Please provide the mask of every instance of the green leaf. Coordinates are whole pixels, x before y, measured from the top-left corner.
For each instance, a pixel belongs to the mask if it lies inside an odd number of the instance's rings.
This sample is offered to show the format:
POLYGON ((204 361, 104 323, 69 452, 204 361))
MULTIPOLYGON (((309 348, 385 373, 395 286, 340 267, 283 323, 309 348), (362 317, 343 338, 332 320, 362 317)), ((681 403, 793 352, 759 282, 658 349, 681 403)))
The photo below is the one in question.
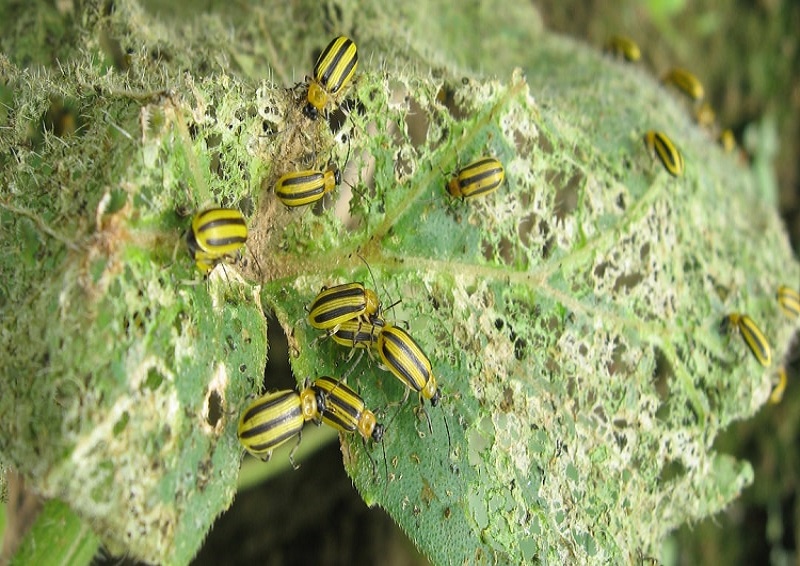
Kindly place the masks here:
POLYGON ((51 500, 45 504, 11 560, 11 565, 59 566, 63 565, 78 566, 84 564, 88 565, 99 549, 99 539, 88 525, 83 521, 65 504, 57 500, 51 500))
POLYGON ((383 506, 434 563, 621 562, 655 554, 671 529, 719 511, 753 480, 750 465, 714 451, 714 438, 733 421, 751 416, 768 398, 772 370, 759 367, 739 337, 719 334, 719 321, 730 311, 745 311, 760 324, 780 361, 798 325, 779 312, 773 291, 800 278, 774 206, 768 169, 760 167, 757 178, 693 125, 688 108, 645 72, 525 23, 540 21, 530 8, 466 8, 458 14, 457 38, 426 10, 410 10, 422 25, 396 37, 397 13, 346 4, 339 12, 340 25, 357 21, 360 71, 346 93, 351 111, 334 131, 323 118, 311 123, 301 114, 305 88, 288 89, 291 68, 306 69, 323 33, 316 3, 301 13, 237 11, 232 21, 251 33, 232 38, 224 20, 175 12, 150 14, 131 1, 115 3, 112 15, 89 4, 75 21, 71 47, 59 68, 26 69, 26 48, 0 61, 11 98, 0 145, 9 150, 0 163, 0 271, 1 314, 0 455, 46 496, 61 498, 96 530, 111 551, 161 563, 188 563, 215 519, 232 501, 241 452, 235 432, 239 412, 261 386, 266 359, 266 313, 286 331, 296 382, 326 374, 348 379, 388 428, 381 447, 344 437, 345 466, 366 503, 383 506), (439 406, 417 410, 415 394, 403 405, 404 387, 371 356, 354 357, 308 326, 305 310, 321 286, 360 280, 380 293, 390 323, 403 324, 427 353, 444 396, 439 406), (182 247, 191 212, 214 204, 241 208, 251 232, 244 263, 219 267, 203 282, 182 247), (287 212, 270 192, 280 174, 331 162, 344 170, 345 182, 323 206, 287 212), (479 155, 494 155, 504 164, 508 180, 497 193, 469 202, 452 201, 442 188, 450 174, 479 155), (665 130, 686 159, 686 174, 673 179, 643 147, 647 129, 665 130), (39 127, 57 99, 69 100, 85 127, 66 133, 39 127), (126 60, 98 57, 96 39, 110 30, 126 60), (274 32, 255 46, 246 39, 260 35, 259 24, 274 32), (281 84, 264 83, 268 60, 281 84), (288 23, 304 21, 302 37, 288 23), (477 48, 484 37, 495 49, 477 48))

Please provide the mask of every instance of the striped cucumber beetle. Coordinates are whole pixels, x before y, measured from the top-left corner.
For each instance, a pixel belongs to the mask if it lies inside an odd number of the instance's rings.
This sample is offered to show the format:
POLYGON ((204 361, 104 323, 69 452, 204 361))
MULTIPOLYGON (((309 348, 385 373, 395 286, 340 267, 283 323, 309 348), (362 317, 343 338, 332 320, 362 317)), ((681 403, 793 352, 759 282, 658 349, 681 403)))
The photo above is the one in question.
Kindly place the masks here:
POLYGON ((685 69, 676 67, 667 72, 661 79, 662 83, 672 85, 694 101, 698 101, 704 98, 704 88, 701 82, 691 73, 685 69))
POLYGON ((309 119, 315 120, 326 105, 329 98, 336 95, 348 82, 352 77, 357 67, 358 57, 356 44, 350 39, 344 36, 339 36, 330 42, 320 55, 316 63, 307 93, 307 103, 303 111, 309 119))
MULTIPOLYGON (((287 207, 298 207, 317 202, 342 183, 342 171, 331 162, 325 170, 313 169, 288 173, 282 176, 276 183, 275 192, 278 199, 287 207)), ((348 135, 348 149, 344 169, 349 161, 351 147, 350 145, 351 139, 348 135)))
MULTIPOLYGON (((388 466, 383 438, 385 428, 383 424, 377 422, 377 418, 373 412, 366 408, 364 400, 351 388, 342 382, 327 376, 323 376, 315 380, 311 387, 315 391, 315 395, 321 407, 318 422, 320 421, 342 433, 352 433, 358 431, 365 443, 370 439, 381 444, 383 448, 383 455, 386 473, 388 479, 388 466)), ((373 468, 373 474, 378 470, 371 455, 367 453, 373 468)))
POLYGON ((441 397, 441 392, 437 385, 429 359, 409 333, 397 326, 386 324, 378 336, 376 347, 383 363, 389 371, 410 389, 419 393, 421 398, 429 399, 432 406, 436 407, 441 397))
POLYGON ((497 190, 505 178, 504 166, 494 157, 485 157, 474 161, 458 171, 456 175, 447 183, 446 190, 451 196, 469 199, 482 195, 488 194, 497 190))
POLYGON ((771 349, 767 340, 761 331, 755 323, 748 315, 739 313, 731 313, 724 318, 722 322, 722 328, 726 330, 734 328, 738 331, 754 356, 762 366, 767 367, 771 365, 771 349))
POLYGON ((202 251, 197 251, 194 255, 195 264, 198 270, 205 274, 207 274, 211 272, 221 260, 202 251))
POLYGON ((604 51, 611 54, 616 57, 621 57, 630 62, 637 62, 641 57, 641 52, 639 46, 631 39, 624 36, 615 35, 610 37, 604 46, 604 51))
POLYGON ((247 240, 248 232, 245 220, 241 212, 236 209, 220 208, 212 208, 201 212, 195 215, 192 221, 191 231, 187 233, 186 239, 190 254, 195 261, 199 270, 207 273, 220 262, 234 257, 247 240))
POLYGON ((323 400, 320 416, 321 421, 341 432, 350 433, 358 431, 365 440, 371 439, 377 442, 381 442, 385 430, 383 425, 377 422, 377 418, 373 412, 367 409, 364 401, 355 391, 345 384, 333 378, 326 376, 322 376, 313 382, 311 386, 315 393, 315 398, 323 400))
POLYGON ((787 378, 787 373, 785 367, 781 366, 778 370, 778 381, 775 385, 769 397, 769 404, 778 404, 782 400, 786 387, 788 379, 787 378))
MULTIPOLYGON (((353 355, 356 349, 365 349, 372 359, 372 348, 377 342, 379 334, 386 324, 383 313, 402 302, 398 300, 385 307, 379 302, 377 311, 373 312, 370 306, 369 311, 357 318, 352 318, 342 322, 336 326, 334 331, 328 331, 328 335, 337 343, 351 350, 349 360, 353 355)), ((368 269, 374 286, 378 285, 371 268, 365 258, 359 254, 358 256, 368 269)))
POLYGON ((684 171, 684 161, 681 154, 677 149, 672 142, 664 133, 659 131, 650 130, 645 133, 644 140, 647 150, 651 153, 655 153, 667 171, 674 177, 681 177, 684 171))
POLYGON ((322 403, 316 395, 316 391, 306 387, 301 393, 291 390, 278 391, 262 395, 249 404, 241 414, 238 425, 238 438, 243 447, 252 455, 266 461, 270 460, 273 450, 297 434, 298 442, 291 452, 289 457, 293 467, 297 468, 292 457, 299 444, 302 428, 306 421, 319 418, 322 403))
POLYGON ((335 333, 341 324, 348 321, 359 319, 370 322, 381 318, 381 304, 376 293, 370 289, 366 289, 361 283, 347 283, 328 288, 323 287, 309 308, 309 321, 312 327, 322 330, 331 330, 331 333, 335 333))
POLYGON ((327 170, 309 170, 290 173, 283 175, 278 181, 275 188, 275 193, 279 200, 287 207, 298 207, 313 203, 321 199, 325 194, 334 190, 341 182, 341 174, 339 169, 331 165, 327 170))
POLYGON ((714 125, 716 118, 716 114, 712 106, 708 101, 703 101, 697 108, 695 112, 696 123, 702 127, 710 128, 714 125))
POLYGON ((384 319, 377 317, 372 317, 369 322, 361 320, 349 320, 341 323, 331 337, 335 342, 341 345, 352 349, 361 348, 369 348, 377 342, 381 330, 385 324, 384 319))
MULTIPOLYGON (((379 335, 376 346, 384 366, 407 387, 406 392, 401 404, 407 400, 409 393, 412 389, 419 394, 420 408, 424 414, 428 424, 428 428, 432 432, 432 425, 430 417, 424 407, 422 399, 428 399, 433 407, 437 406, 441 398, 441 391, 436 382, 429 359, 409 333, 397 326, 386 323, 379 335)), ((451 440, 448 423, 444 411, 442 415, 448 440, 448 446, 451 447, 451 440)))
POLYGON ((800 316, 800 293, 786 286, 780 286, 777 291, 776 296, 782 310, 788 317, 795 318, 800 316))
POLYGON ((735 136, 732 130, 728 129, 725 129, 720 132, 718 140, 723 149, 727 153, 731 153, 736 147, 736 141, 735 136))

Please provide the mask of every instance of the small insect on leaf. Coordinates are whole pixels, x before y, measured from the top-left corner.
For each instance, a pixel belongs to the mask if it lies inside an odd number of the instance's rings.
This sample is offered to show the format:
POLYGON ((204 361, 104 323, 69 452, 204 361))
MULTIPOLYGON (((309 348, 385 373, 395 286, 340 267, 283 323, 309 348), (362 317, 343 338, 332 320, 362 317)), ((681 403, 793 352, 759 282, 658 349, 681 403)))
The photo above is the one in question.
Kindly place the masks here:
POLYGON ((269 461, 273 450, 295 436, 300 434, 305 421, 319 418, 318 402, 314 390, 307 388, 300 393, 293 390, 277 391, 260 396, 249 404, 241 414, 238 425, 238 438, 243 447, 251 454, 265 461, 269 461))
POLYGON ((313 382, 312 386, 317 398, 322 400, 320 413, 321 421, 341 432, 349 433, 358 431, 365 440, 373 439, 376 443, 381 441, 384 433, 384 426, 378 422, 373 412, 367 409, 364 400, 349 386, 331 377, 323 376, 313 382))
POLYGON ((719 142, 723 149, 727 153, 731 153, 736 147, 736 139, 731 129, 725 129, 720 132, 719 138, 719 142))
POLYGON ((359 320, 351 320, 341 323, 337 331, 330 336, 337 343, 348 348, 368 348, 376 343, 380 332, 384 325, 383 319, 375 318, 370 322, 359 320))
POLYGON ((711 127, 715 123, 716 115, 714 109, 708 101, 703 101, 697 108, 695 112, 696 123, 702 127, 711 127))
POLYGON ((356 44, 350 39, 344 36, 339 36, 330 42, 320 55, 316 63, 309 86, 307 97, 307 103, 303 111, 309 119, 315 120, 324 109, 330 97, 335 96, 351 79, 357 67, 358 57, 356 44))
POLYGON ((701 82, 697 79, 695 75, 685 69, 676 67, 668 71, 662 78, 662 83, 674 86, 684 94, 693 100, 698 101, 704 99, 704 88, 701 82))
POLYGON ((364 287, 362 283, 347 283, 328 288, 323 288, 314 300, 309 309, 309 321, 312 327, 322 330, 332 329, 335 333, 341 324, 353 320, 363 320, 371 324, 376 319, 381 319, 381 304, 375 292, 364 287))
POLYGON ((447 184, 446 189, 451 196, 469 199, 492 193, 500 187, 505 177, 505 172, 503 166, 495 157, 485 157, 472 162, 461 169, 447 184))
POLYGON ((232 259, 245 243, 248 236, 247 225, 241 212, 237 209, 219 208, 213 208, 201 212, 195 215, 192 221, 191 231, 187 233, 187 245, 191 256, 196 262, 198 269, 206 273, 219 263, 226 260, 232 259))
POLYGON ((778 381, 775 385, 770 395, 769 400, 770 404, 777 404, 781 402, 787 385, 787 373, 785 367, 781 366, 778 370, 778 381))
POLYGON ((660 131, 648 130, 643 138, 647 149, 651 154, 654 153, 662 163, 665 169, 674 177, 681 177, 684 171, 684 161, 681 154, 667 135, 660 131))
POLYGON ((293 172, 283 175, 276 184, 275 193, 278 199, 287 207, 298 207, 314 203, 321 199, 325 194, 334 190, 341 182, 341 174, 338 168, 332 166, 327 170, 310 170, 293 172))
POLYGON ((791 318, 797 318, 800 314, 800 293, 786 286, 780 286, 777 291, 776 296, 782 311, 791 318))
POLYGON ((604 46, 604 51, 611 54, 615 57, 620 57, 630 62, 635 62, 640 60, 641 56, 641 52, 639 46, 631 39, 625 36, 615 35, 608 39, 604 46))
POLYGON ((430 361, 426 355, 408 332, 397 326, 387 324, 378 336, 377 347, 381 359, 390 372, 409 388, 419 393, 421 397, 429 399, 432 406, 436 406, 441 396, 441 392, 437 386, 430 361))
MULTIPOLYGON (((311 387, 315 393, 319 409, 319 416, 318 420, 342 433, 358 432, 366 443, 369 439, 382 444, 385 426, 377 421, 376 415, 366 407, 365 401, 352 389, 342 382, 327 376, 323 376, 314 381, 311 387)), ((385 473, 388 480, 388 465, 384 446, 383 449, 385 473)), ((376 469, 374 460, 368 451, 368 456, 375 473, 376 469)))
POLYGON ((766 338, 753 320, 747 314, 731 313, 724 318, 722 322, 722 328, 726 330, 736 329, 739 333, 756 359, 763 366, 768 368, 771 364, 771 348, 766 338))

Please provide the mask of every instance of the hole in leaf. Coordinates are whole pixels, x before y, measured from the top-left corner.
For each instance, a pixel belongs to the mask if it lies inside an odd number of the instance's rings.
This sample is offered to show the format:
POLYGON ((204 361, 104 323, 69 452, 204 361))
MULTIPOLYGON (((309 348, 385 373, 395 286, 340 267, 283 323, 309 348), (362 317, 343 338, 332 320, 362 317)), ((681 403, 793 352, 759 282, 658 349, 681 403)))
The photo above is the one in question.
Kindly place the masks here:
POLYGON ((271 136, 277 133, 278 129, 277 124, 271 121, 267 120, 262 120, 262 131, 264 135, 271 136))
POLYGON ((523 338, 517 338, 514 342, 514 355, 517 360, 522 361, 526 356, 527 345, 527 341, 523 338))
POLYGON ((223 413, 223 408, 224 402, 223 398, 216 389, 210 391, 206 399, 207 407, 207 423, 213 428, 215 428, 222 417, 223 413))
POLYGON ((145 388, 155 391, 162 383, 164 378, 162 374, 155 368, 150 368, 148 371, 147 377, 144 384, 145 388))
MULTIPOLYGON (((513 142, 517 150, 517 155, 532 156, 533 152, 533 148, 535 144, 533 140, 525 135, 524 133, 518 130, 514 130, 512 133, 513 138, 513 142)), ((529 163, 532 163, 532 158, 529 156, 529 163)))
POLYGON ((506 413, 510 412, 513 408, 513 390, 509 387, 505 387, 503 393, 503 397, 500 402, 499 407, 502 411, 506 413))
MULTIPOLYGON (((222 136, 218 134, 214 134, 206 136, 206 145, 209 150, 220 146, 222 142, 222 136)), ((219 157, 217 153, 217 160, 219 157)))
POLYGON ((540 135, 537 141, 540 148, 546 154, 550 155, 554 153, 554 147, 550 140, 547 137, 540 135))
POLYGON ((426 109, 423 108, 415 98, 410 98, 408 111, 405 115, 405 121, 408 134, 409 140, 414 147, 419 147, 424 146, 427 142, 430 120, 426 109))
POLYGON ((649 256, 650 250, 650 242, 645 242, 640 249, 640 258, 642 262, 646 262, 649 256))
POLYGON ((448 83, 444 83, 437 94, 436 99, 448 112, 455 120, 462 120, 468 117, 468 111, 457 102, 457 91, 455 87, 448 83))
POLYGON ((296 388, 296 381, 292 375, 288 357, 299 355, 296 351, 290 352, 289 345, 289 338, 271 311, 267 316, 268 325, 267 334, 269 349, 269 355, 264 370, 264 387, 268 390, 291 389, 296 388))
POLYGON ((622 275, 616 279, 613 290, 616 293, 622 290, 629 290, 639 285, 644 278, 642 274, 638 273, 631 274, 622 275))
POLYGON ((209 169, 212 174, 224 180, 224 177, 221 165, 219 152, 213 152, 209 164, 209 169))
POLYGON ((663 484, 679 478, 686 474, 686 469, 680 461, 674 460, 666 462, 661 471, 661 474, 659 479, 659 483, 663 484))
POLYGON ((541 235, 544 240, 544 244, 542 247, 542 258, 547 259, 551 255, 556 243, 555 237, 550 234, 550 225, 543 218, 539 223, 539 230, 541 235))
POLYGON ((662 402, 665 403, 669 400, 670 379, 674 376, 673 370, 662 350, 655 348, 655 367, 653 375, 654 380, 653 383, 655 390, 662 402))
POLYGON ((548 177, 552 176, 548 183, 559 188, 556 194, 554 204, 554 213, 559 221, 563 221, 567 217, 571 215, 577 209, 579 188, 582 186, 584 178, 582 174, 578 173, 574 174, 567 180, 563 182, 563 172, 558 172, 553 175, 548 175, 548 177))
POLYGON ((191 139, 195 141, 199 132, 199 128, 197 124, 195 122, 191 122, 187 124, 187 129, 191 139))
POLYGON ((604 276, 609 264, 607 262, 603 262, 594 267, 594 274, 597 279, 603 279, 604 276))
POLYGON ((614 338, 614 347, 612 355, 612 361, 607 364, 607 369, 610 375, 618 374, 629 375, 632 373, 631 369, 623 359, 624 356, 627 351, 627 347, 619 342, 619 338, 614 338))
POLYGON ((125 411, 115 423, 113 427, 113 435, 117 436, 123 432, 127 426, 130 418, 129 412, 125 411))

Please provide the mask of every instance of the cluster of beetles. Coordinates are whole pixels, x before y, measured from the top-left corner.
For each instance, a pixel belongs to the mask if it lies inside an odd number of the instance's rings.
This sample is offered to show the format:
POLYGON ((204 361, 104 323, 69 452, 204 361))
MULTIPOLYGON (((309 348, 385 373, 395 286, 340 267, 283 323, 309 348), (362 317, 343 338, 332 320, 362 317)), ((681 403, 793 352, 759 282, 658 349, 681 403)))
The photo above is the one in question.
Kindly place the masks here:
MULTIPOLYGON (((684 68, 674 67, 662 76, 661 82, 676 89, 685 95, 694 104, 694 119, 702 127, 716 130, 714 109, 704 100, 705 90, 702 84, 694 74, 684 68)), ((746 314, 736 312, 725 315, 720 324, 720 332, 738 332, 758 362, 765 367, 770 367, 772 363, 771 349, 768 341, 756 323, 746 314)), ((664 132, 649 130, 644 134, 644 142, 649 152, 655 153, 668 173, 675 177, 681 177, 684 171, 684 161, 682 155, 670 138, 664 132)), ((603 47, 605 51, 630 62, 637 62, 641 57, 641 50, 632 39, 622 36, 612 36, 603 47)), ((800 293, 786 286, 781 286, 777 289, 776 297, 782 311, 788 316, 794 318, 800 315, 800 293)), ((780 402, 787 383, 787 375, 785 367, 781 366, 777 373, 778 381, 770 396, 770 402, 776 403, 780 402)), ((730 129, 723 129, 716 135, 725 152, 732 152, 736 145, 734 135, 730 129)))
MULTIPOLYGON (((360 349, 378 353, 382 366, 407 386, 405 402, 411 389, 436 407, 441 397, 429 358, 407 330, 386 321, 377 293, 359 283, 347 283, 322 289, 309 307, 308 320, 312 327, 325 331, 325 336, 353 351, 360 349)), ((306 422, 324 423, 343 433, 357 432, 366 440, 381 442, 385 428, 357 393, 343 381, 324 376, 304 385, 301 391, 287 390, 267 393, 252 401, 239 416, 238 435, 241 444, 249 453, 267 461, 274 449, 294 437, 299 437, 306 422)), ((188 249, 199 270, 206 275, 220 263, 236 260, 247 239, 247 227, 243 216, 238 209, 210 208, 195 215, 187 239, 188 249)), ((351 39, 341 36, 332 40, 319 56, 310 79, 303 114, 310 120, 316 120, 331 102, 335 103, 355 72, 358 60, 357 47, 351 39)), ((341 183, 341 171, 331 164, 326 169, 294 171, 283 174, 275 184, 275 196, 289 209, 314 204, 341 183)), ((497 191, 505 179, 505 170, 495 157, 482 157, 461 168, 444 186, 451 196, 468 200, 497 191)))
MULTIPOLYGON (((436 407, 441 396, 429 359, 420 346, 405 329, 386 321, 378 295, 360 283, 346 283, 322 289, 309 307, 308 321, 312 327, 325 332, 324 336, 347 348, 378 352, 382 368, 389 371, 406 386, 406 400, 411 389, 436 407)), ((299 439, 305 422, 324 423, 343 433, 358 432, 365 440, 382 441, 385 428, 357 393, 343 381, 325 375, 305 384, 301 391, 286 390, 267 393, 253 400, 240 414, 238 436, 243 447, 254 456, 268 460, 274 449, 295 436, 299 439)), ((246 221, 239 209, 210 208, 195 215, 187 235, 188 249, 199 270, 208 275, 218 264, 236 260, 248 237, 246 221)), ((320 54, 309 81, 303 114, 310 120, 316 120, 330 104, 335 104, 356 71, 358 60, 357 45, 349 38, 341 36, 332 40, 320 54)), ((275 196, 286 206, 292 208, 315 203, 341 183, 341 171, 331 164, 325 169, 287 172, 275 184, 275 196)), ((500 187, 505 177, 504 167, 495 157, 480 157, 462 168, 444 185, 451 196, 467 200, 492 193, 500 187)), ((771 350, 767 339, 753 320, 746 314, 732 313, 724 317, 720 326, 721 330, 738 332, 758 362, 767 367, 771 365, 771 350)), ((713 123, 714 113, 710 106, 703 102, 704 90, 699 80, 686 69, 674 68, 663 76, 662 82, 678 89, 697 105, 696 116, 698 123, 707 126, 713 123)), ((678 178, 684 171, 683 157, 669 137, 663 132, 650 130, 643 135, 646 149, 657 156, 668 173, 678 178)), ((611 37, 605 50, 632 63, 641 57, 639 47, 627 37, 611 37)), ((800 293, 782 285, 777 291, 777 299, 782 310, 790 317, 800 316, 800 293)), ((786 370, 780 367, 778 374, 780 380, 770 397, 773 402, 779 401, 786 383, 786 370)), ((720 142, 728 152, 736 145, 729 129, 719 133, 720 142)))

